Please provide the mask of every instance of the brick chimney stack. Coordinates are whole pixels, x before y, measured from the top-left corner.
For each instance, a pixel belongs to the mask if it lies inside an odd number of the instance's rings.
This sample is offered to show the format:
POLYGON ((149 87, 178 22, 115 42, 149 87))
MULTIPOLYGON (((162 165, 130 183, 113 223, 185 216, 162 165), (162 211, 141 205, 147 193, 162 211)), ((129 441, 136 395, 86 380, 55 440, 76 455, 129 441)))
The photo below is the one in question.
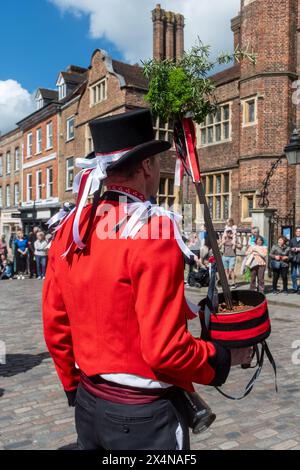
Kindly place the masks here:
POLYGON ((231 29, 234 35, 234 49, 235 49, 242 44, 240 44, 241 40, 241 17, 242 16, 238 15, 231 20, 231 29))
POLYGON ((176 14, 176 58, 178 59, 182 57, 184 52, 184 29, 185 23, 184 16, 180 14, 176 14))
POLYGON ((153 29, 153 55, 154 59, 158 60, 171 59, 175 60, 183 56, 184 48, 184 19, 183 15, 163 10, 160 4, 157 4, 155 9, 152 11, 153 29))

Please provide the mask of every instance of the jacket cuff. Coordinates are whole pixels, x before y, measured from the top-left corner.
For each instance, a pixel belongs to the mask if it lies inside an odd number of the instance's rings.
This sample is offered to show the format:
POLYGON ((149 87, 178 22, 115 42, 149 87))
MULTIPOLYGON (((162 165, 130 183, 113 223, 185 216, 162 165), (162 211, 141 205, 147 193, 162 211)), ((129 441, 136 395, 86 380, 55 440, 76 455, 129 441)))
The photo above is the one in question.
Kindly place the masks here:
POLYGON ((67 395, 68 403, 69 407, 74 407, 75 405, 76 399, 77 389, 74 390, 70 391, 67 391, 65 390, 66 397, 67 395))
POLYGON ((210 341, 214 346, 216 352, 214 356, 209 357, 208 361, 211 366, 215 372, 213 381, 207 385, 214 386, 219 386, 223 385, 226 381, 231 367, 231 354, 230 350, 225 348, 216 342, 214 341, 210 341))

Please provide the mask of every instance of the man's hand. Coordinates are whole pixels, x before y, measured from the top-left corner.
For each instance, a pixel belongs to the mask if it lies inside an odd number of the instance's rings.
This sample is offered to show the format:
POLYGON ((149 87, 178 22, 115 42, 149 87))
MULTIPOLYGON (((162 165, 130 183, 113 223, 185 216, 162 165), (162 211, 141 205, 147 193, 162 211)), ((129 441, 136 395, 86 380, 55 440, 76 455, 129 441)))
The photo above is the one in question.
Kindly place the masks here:
POLYGON ((247 348, 241 348, 231 349, 231 366, 244 365, 248 364, 250 365, 252 358, 253 349, 254 348, 251 347, 247 348))

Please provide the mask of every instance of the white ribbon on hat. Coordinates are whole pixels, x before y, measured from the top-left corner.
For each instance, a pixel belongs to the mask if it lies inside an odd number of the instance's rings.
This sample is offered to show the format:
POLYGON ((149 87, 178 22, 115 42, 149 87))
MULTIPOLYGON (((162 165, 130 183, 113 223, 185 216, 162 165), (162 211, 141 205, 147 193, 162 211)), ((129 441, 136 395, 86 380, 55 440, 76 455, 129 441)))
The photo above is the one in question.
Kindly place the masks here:
POLYGON ((181 215, 173 211, 169 211, 162 207, 157 205, 153 205, 148 201, 144 202, 129 203, 125 206, 124 210, 130 217, 121 235, 121 238, 134 238, 142 227, 154 216, 162 217, 163 216, 169 218, 173 225, 175 238, 181 251, 189 258, 195 254, 187 247, 182 238, 179 227, 179 223, 182 219, 181 215))
POLYGON ((133 148, 129 148, 116 152, 109 153, 107 154, 95 153, 95 157, 91 159, 85 158, 77 158, 74 165, 82 170, 75 176, 73 184, 73 193, 79 193, 81 188, 82 190, 80 198, 75 209, 68 213, 62 209, 59 213, 52 217, 48 222, 49 227, 54 225, 56 222, 61 222, 55 231, 59 230, 75 211, 75 216, 72 227, 73 237, 73 242, 62 256, 65 257, 74 243, 82 250, 86 247, 81 238, 79 228, 82 211, 86 204, 88 197, 96 192, 99 188, 102 181, 107 178, 107 169, 109 165, 118 161, 133 148), (83 176, 87 174, 88 172, 89 174, 83 189, 81 186, 83 182, 83 176))

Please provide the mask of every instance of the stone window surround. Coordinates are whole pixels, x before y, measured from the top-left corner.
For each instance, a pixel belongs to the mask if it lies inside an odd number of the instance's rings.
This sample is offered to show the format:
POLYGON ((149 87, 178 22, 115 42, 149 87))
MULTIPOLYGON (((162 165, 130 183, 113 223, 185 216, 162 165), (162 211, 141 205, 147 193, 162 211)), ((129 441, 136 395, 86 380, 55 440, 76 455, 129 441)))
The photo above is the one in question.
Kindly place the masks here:
POLYGON ((242 99, 241 98, 242 112, 242 127, 248 127, 257 125, 258 121, 258 96, 256 95, 252 95, 252 96, 242 99), (249 116, 247 116, 247 103, 254 101, 255 105, 255 117, 254 121, 249 121, 249 116))
POLYGON ((221 144, 227 143, 232 141, 232 101, 227 101, 220 103, 217 104, 221 109, 221 120, 216 122, 216 114, 213 118, 213 123, 209 124, 208 121, 208 115, 206 118, 206 123, 201 125, 196 125, 197 142, 197 146, 203 148, 221 144), (223 138, 223 125, 228 122, 229 124, 229 138, 223 138), (229 119, 223 119, 223 108, 229 105, 229 119), (213 127, 213 142, 208 143, 208 128, 213 127), (216 127, 221 124, 221 140, 217 141, 216 138, 216 127), (205 129, 206 131, 206 142, 204 145, 202 142, 202 137, 201 132, 205 129))
POLYGON ((245 206, 247 205, 250 198, 251 197, 253 201, 253 209, 257 209, 257 190, 252 190, 247 191, 242 191, 240 192, 241 204, 241 222, 250 223, 251 223, 252 219, 252 217, 250 216, 246 216, 246 209, 248 214, 249 206, 250 205, 245 206))
POLYGON ((35 155, 38 155, 42 153, 42 129, 40 126, 36 131, 36 151, 35 155))
POLYGON ((53 148, 53 121, 49 121, 46 125, 46 149, 44 150, 49 150, 53 148), (51 133, 50 131, 51 129, 51 133))
POLYGON ((75 116, 74 114, 72 115, 66 119, 66 134, 67 134, 66 138, 66 142, 68 142, 74 140, 75 136, 75 116), (74 135, 70 136, 70 123, 73 119, 73 134, 74 135))
POLYGON ((70 157, 66 159, 66 191, 71 191, 73 188, 72 184, 70 185, 68 184, 70 179, 69 176, 70 173, 73 172, 73 179, 74 177, 74 172, 75 168, 74 161, 74 157, 70 157), (71 165, 69 165, 69 161, 70 163, 72 159, 73 160, 73 164, 71 165))
MULTIPOLYGON (((205 185, 205 189, 206 197, 213 197, 213 211, 212 218, 214 222, 224 222, 231 217, 232 194, 231 187, 231 177, 232 173, 229 169, 228 171, 224 171, 212 172, 202 174, 202 178, 208 180, 208 178, 213 176, 213 192, 208 192, 208 184, 205 185), (221 218, 215 218, 216 212, 216 200, 217 196, 221 198, 221 218), (224 191, 224 176, 228 174, 229 182, 229 191, 224 191), (217 192, 216 185, 217 177, 221 175, 221 189, 220 193, 217 192), (224 215, 224 196, 228 197, 228 214, 224 215)), ((201 208, 197 201, 197 221, 201 220, 201 224, 204 220, 203 216, 204 215, 200 216, 200 212, 201 208)))
POLYGON ((32 156, 33 138, 33 134, 34 133, 31 132, 27 133, 27 139, 26 152, 26 158, 30 158, 32 156))
POLYGON ((32 182, 32 173, 28 173, 26 176, 26 201, 31 203, 33 194, 32 189, 33 189, 32 182), (30 180, 30 185, 29 183, 30 180))
POLYGON ((5 205, 7 208, 11 206, 11 188, 10 184, 7 184, 5 190, 5 205))
POLYGON ((46 172, 46 198, 49 199, 52 197, 53 197, 53 167, 51 166, 52 167, 47 167, 46 172), (50 180, 50 176, 51 174, 51 178, 50 180))
POLYGON ((9 149, 6 153, 6 175, 10 175, 11 173, 11 152, 9 149))
POLYGON ((42 181, 42 170, 40 169, 36 171, 36 200, 41 200, 42 198, 42 186, 43 188, 42 181))
POLYGON ((108 85, 108 79, 107 77, 103 77, 95 83, 91 85, 90 86, 90 107, 92 107, 106 100, 108 96, 108 89, 107 91, 108 85))

